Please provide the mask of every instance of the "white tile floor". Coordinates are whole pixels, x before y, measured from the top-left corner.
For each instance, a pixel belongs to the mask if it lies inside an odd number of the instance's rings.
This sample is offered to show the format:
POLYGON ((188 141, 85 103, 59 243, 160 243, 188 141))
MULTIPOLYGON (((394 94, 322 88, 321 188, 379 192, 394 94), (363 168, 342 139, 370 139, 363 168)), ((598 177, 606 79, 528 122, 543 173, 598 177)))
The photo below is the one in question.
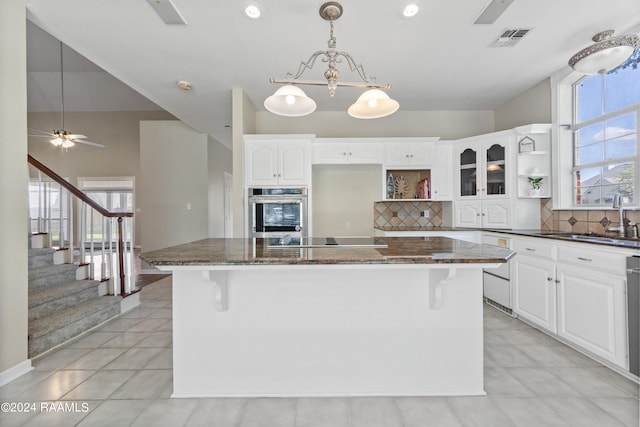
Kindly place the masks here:
POLYGON ((489 427, 512 426, 618 426, 639 427, 639 386, 523 323, 485 307, 485 379, 486 397, 381 398, 199 399, 170 399, 172 383, 171 279, 167 278, 144 288, 141 295, 141 306, 113 320, 94 331, 33 362, 35 370, 0 388, 0 402, 36 403, 35 411, 16 413, 0 413, 0 426, 125 426, 310 427, 381 427, 474 426, 489 427))

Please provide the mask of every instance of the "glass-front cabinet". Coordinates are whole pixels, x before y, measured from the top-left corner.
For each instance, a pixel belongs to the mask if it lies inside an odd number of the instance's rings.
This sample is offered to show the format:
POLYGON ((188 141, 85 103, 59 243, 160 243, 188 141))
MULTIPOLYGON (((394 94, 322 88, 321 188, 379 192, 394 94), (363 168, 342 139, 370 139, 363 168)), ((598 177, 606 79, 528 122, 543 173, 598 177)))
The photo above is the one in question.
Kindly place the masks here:
POLYGON ((487 196, 495 196, 506 195, 509 189, 507 180, 508 170, 507 141, 497 141, 472 141, 458 147, 459 175, 459 198, 463 199, 470 198, 483 198, 487 196))

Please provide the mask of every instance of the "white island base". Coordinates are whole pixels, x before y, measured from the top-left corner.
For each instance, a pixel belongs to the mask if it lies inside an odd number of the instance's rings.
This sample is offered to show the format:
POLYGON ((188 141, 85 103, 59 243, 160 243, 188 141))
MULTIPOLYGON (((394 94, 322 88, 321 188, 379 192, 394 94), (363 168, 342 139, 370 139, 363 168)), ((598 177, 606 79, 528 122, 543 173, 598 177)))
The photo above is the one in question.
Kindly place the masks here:
POLYGON ((173 266, 173 397, 294 396, 396 396, 483 395, 483 341, 482 268, 487 264, 456 264, 404 265, 240 266, 173 266))

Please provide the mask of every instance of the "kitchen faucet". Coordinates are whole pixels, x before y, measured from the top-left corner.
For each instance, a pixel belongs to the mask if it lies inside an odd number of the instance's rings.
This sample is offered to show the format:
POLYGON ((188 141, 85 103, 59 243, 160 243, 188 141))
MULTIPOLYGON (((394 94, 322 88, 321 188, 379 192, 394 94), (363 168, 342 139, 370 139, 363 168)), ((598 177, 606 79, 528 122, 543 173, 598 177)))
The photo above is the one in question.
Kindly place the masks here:
POLYGON ((612 209, 618 209, 619 219, 619 225, 616 227, 611 227, 606 229, 605 232, 610 232, 617 231, 619 237, 625 237, 624 213, 622 198, 621 194, 622 193, 618 192, 614 195, 612 209))

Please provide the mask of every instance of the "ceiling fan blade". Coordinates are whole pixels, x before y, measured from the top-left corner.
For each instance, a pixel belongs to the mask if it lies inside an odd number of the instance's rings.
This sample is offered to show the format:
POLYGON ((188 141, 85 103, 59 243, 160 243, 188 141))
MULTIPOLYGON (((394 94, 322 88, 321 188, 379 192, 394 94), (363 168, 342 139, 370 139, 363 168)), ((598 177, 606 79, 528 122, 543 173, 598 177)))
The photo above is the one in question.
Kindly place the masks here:
POLYGON ((87 138, 87 136, 80 134, 67 134, 67 138, 72 139, 82 139, 87 138))
POLYGON ((38 132, 46 135, 42 135, 44 136, 52 136, 53 134, 53 133, 49 131, 45 131, 37 129, 32 128, 28 128, 29 131, 38 132))
POLYGON ((73 140, 73 142, 83 144, 89 145, 102 148, 106 147, 106 146, 102 144, 89 141, 79 140, 73 140))
POLYGON ((33 135, 29 134, 28 137, 34 137, 47 138, 51 138, 54 136, 50 134, 48 135, 33 135))

